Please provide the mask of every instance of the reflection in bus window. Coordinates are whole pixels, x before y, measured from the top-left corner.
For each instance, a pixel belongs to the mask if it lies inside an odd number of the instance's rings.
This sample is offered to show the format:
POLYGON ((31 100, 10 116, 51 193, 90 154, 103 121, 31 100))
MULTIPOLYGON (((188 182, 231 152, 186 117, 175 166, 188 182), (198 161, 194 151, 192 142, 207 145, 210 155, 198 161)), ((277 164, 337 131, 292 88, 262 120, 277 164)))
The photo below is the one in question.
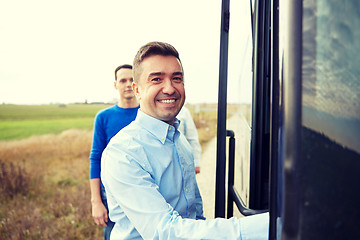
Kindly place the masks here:
POLYGON ((314 8, 305 8, 304 14, 310 15, 304 19, 309 22, 304 24, 304 39, 304 62, 303 105, 303 122, 305 126, 316 130, 340 145, 360 153, 360 103, 359 99, 360 85, 360 55, 358 54, 360 50, 360 44, 359 40, 360 34, 360 10, 358 1, 349 1, 342 2, 334 1, 317 1, 317 6, 314 8), (346 11, 348 17, 342 17, 346 11))
POLYGON ((360 199, 358 193, 358 174, 360 166, 360 72, 360 40, 360 2, 356 0, 339 1, 335 0, 305 0, 303 11, 303 72, 302 99, 302 142, 301 177, 302 189, 301 206, 302 223, 300 229, 303 239, 349 239, 345 235, 355 231, 359 223, 354 223, 354 219, 359 219, 359 213, 356 209, 360 199), (313 214, 317 212, 322 214, 313 214))

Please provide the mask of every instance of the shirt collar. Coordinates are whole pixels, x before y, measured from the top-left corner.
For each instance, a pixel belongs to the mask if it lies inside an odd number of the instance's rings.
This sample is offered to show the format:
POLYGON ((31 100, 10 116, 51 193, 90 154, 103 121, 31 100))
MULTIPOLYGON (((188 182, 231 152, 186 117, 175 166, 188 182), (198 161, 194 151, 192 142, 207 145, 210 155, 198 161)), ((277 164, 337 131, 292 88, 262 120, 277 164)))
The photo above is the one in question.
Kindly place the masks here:
POLYGON ((178 121, 175 117, 174 126, 172 126, 165 122, 155 118, 143 112, 139 109, 138 112, 137 116, 135 121, 144 128, 151 133, 164 144, 167 137, 168 133, 171 129, 175 127, 176 131, 177 130, 180 123, 179 119, 178 121))

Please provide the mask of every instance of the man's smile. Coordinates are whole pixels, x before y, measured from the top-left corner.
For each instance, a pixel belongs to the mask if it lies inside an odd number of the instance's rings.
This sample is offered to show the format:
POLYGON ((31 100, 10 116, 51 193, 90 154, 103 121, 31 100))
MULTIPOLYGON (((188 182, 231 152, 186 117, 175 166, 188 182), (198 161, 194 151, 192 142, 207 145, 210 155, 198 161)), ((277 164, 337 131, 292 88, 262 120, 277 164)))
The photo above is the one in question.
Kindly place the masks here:
POLYGON ((164 99, 162 100, 158 100, 159 102, 164 103, 173 103, 177 100, 175 99, 164 99))

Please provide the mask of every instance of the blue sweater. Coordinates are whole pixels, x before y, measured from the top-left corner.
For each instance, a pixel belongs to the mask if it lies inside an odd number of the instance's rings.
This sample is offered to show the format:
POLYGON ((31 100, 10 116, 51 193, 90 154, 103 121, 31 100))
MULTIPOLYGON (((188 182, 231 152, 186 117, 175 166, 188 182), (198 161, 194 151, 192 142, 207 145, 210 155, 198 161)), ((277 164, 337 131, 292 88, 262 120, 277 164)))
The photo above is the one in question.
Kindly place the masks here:
POLYGON ((94 129, 92 146, 90 154, 90 179, 96 178, 100 178, 101 164, 101 156, 103 151, 109 142, 111 138, 119 132, 122 128, 126 126, 135 119, 138 111, 139 107, 133 108, 121 108, 117 105, 115 105, 98 112, 95 118, 94 125, 94 129))

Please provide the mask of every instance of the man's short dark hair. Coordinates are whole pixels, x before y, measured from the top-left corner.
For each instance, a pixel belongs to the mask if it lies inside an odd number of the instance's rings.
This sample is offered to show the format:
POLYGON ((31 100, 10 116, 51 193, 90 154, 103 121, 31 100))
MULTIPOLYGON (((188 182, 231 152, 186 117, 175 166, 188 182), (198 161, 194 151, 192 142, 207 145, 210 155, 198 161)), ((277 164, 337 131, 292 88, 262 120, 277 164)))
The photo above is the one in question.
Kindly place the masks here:
POLYGON ((115 82, 117 79, 117 72, 121 69, 123 68, 128 69, 132 69, 132 65, 128 64, 124 64, 119 66, 115 69, 115 82))
POLYGON ((143 60, 147 57, 155 55, 169 56, 173 56, 177 58, 181 64, 178 51, 171 45, 167 43, 163 42, 158 42, 154 41, 156 42, 150 42, 141 47, 138 51, 134 59, 133 64, 133 74, 134 82, 138 82, 138 78, 141 71, 140 66, 143 60))

